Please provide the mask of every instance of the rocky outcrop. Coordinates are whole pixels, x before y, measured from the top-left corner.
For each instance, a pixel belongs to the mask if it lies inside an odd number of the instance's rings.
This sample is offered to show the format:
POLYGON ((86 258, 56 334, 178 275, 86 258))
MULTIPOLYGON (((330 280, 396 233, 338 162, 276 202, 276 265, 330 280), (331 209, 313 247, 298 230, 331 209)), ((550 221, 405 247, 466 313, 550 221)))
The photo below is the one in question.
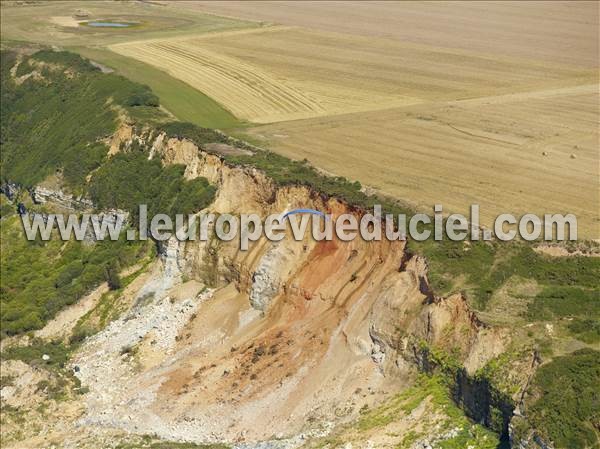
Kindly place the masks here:
MULTIPOLYGON (((465 377, 456 400, 468 409, 470 397, 483 398, 482 386, 469 383, 470 375, 503 350, 507 336, 481 324, 461 294, 438 299, 428 286, 426 260, 406 253, 404 241, 314 241, 310 236, 299 242, 290 237, 278 243, 261 238, 240 252, 239 241, 171 241, 159 243, 160 271, 136 295, 135 305, 120 319, 85 343, 75 361, 83 384, 91 390, 86 397, 88 412, 80 423, 118 427, 134 433, 154 433, 165 439, 217 442, 246 442, 238 447, 260 447, 261 441, 295 442, 289 448, 302 443, 298 435, 314 435, 328 430, 333 422, 355 419, 370 396, 355 393, 368 388, 377 399, 403 387, 419 369, 427 371, 432 363, 422 352, 422 344, 456 354, 465 377), (104 385, 117 372, 118 385, 104 385)), ((151 147, 150 158, 160 158, 163 164, 184 164, 186 178, 205 177, 218 188, 215 200, 204 213, 256 213, 262 216, 306 206, 335 215, 350 213, 359 217, 361 212, 303 186, 278 187, 261 172, 253 168, 230 166, 217 154, 210 154, 188 141, 151 133, 138 137, 151 147)), ((132 145, 125 132, 119 134, 119 149, 132 145)))
POLYGON ((475 356, 490 340, 485 338, 487 329, 477 318, 462 295, 458 293, 447 298, 433 297, 428 289, 426 260, 416 256, 409 259, 402 270, 387 277, 381 294, 375 301, 371 314, 371 336, 379 345, 382 351, 387 353, 386 371, 404 365, 407 361, 417 363, 414 356, 415 345, 421 343, 457 354, 459 359, 466 361, 470 372, 474 372, 503 350, 502 335, 494 335, 496 345, 492 349, 475 356))
POLYGON ((81 196, 77 196, 60 190, 51 189, 40 186, 36 186, 31 192, 31 197, 36 204, 43 204, 49 202, 58 207, 75 212, 84 211, 92 209, 94 205, 92 201, 81 196))
POLYGON ((514 433, 514 426, 512 422, 509 426, 509 435, 510 447, 514 449, 555 449, 554 445, 546 441, 539 435, 534 431, 529 431, 526 436, 516 436, 514 433))
POLYGON ((0 192, 6 196, 10 201, 13 201, 16 197, 20 190, 20 186, 14 183, 8 182, 4 183, 0 186, 0 192))
POLYGON ((67 192, 59 188, 51 188, 40 185, 28 190, 18 184, 10 182, 5 182, 0 188, 0 190, 8 199, 12 201, 18 198, 19 194, 23 192, 30 196, 34 203, 39 204, 51 203, 55 207, 68 211, 77 212, 88 211, 92 209, 94 205, 92 201, 82 196, 77 196, 67 192))
POLYGON ((249 297, 251 305, 258 310, 265 311, 274 297, 281 292, 281 279, 279 273, 279 269, 280 265, 285 263, 289 257, 294 255, 290 252, 280 250, 281 246, 276 244, 262 257, 253 275, 252 280, 249 297))

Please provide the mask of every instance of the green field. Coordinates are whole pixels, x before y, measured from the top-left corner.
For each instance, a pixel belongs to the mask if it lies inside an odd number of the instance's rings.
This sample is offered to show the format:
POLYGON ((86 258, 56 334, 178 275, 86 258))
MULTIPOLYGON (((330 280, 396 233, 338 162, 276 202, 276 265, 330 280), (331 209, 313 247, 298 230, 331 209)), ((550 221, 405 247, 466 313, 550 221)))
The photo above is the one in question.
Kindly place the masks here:
POLYGON ((203 127, 223 129, 238 127, 244 125, 237 118, 212 99, 185 83, 172 77, 165 72, 144 63, 125 57, 103 48, 74 47, 71 50, 113 69, 118 73, 132 80, 149 86, 159 97, 162 105, 180 120, 193 123, 203 127))

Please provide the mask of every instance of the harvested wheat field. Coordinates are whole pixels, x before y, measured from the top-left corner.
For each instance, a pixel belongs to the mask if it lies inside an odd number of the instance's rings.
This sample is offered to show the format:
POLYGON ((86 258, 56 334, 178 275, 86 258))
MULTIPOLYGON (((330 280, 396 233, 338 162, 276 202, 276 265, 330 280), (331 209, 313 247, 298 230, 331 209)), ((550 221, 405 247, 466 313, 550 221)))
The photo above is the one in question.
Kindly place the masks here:
POLYGON ((353 112, 377 110, 436 100, 450 100, 495 94, 526 91, 531 88, 554 87, 572 83, 574 78, 593 78, 594 74, 589 71, 536 62, 505 60, 454 50, 426 47, 382 39, 275 26, 236 32, 215 33, 195 37, 140 41, 114 45, 109 48, 118 53, 157 66, 211 96, 240 118, 257 123, 275 122, 353 112))
POLYGON ((547 90, 529 93, 423 105, 372 112, 268 125, 253 129, 253 135, 268 140, 269 146, 290 157, 307 159, 329 171, 355 179, 400 198, 412 199, 414 205, 430 211, 433 204, 443 204, 446 212, 467 212, 470 204, 480 204, 483 223, 489 224, 498 213, 574 213, 578 218, 580 235, 598 238, 598 85, 586 85, 572 88, 547 90))
POLYGON ((110 46, 110 50, 155 66, 212 97, 239 118, 261 126, 245 130, 272 150, 297 159, 306 158, 319 167, 429 210, 435 202, 443 204, 447 212, 466 212, 472 203, 480 204, 485 225, 498 213, 576 213, 579 219, 580 235, 598 239, 598 56, 597 49, 598 4, 527 3, 517 11, 512 3, 490 3, 488 8, 476 3, 378 3, 367 9, 379 19, 361 20, 362 4, 340 10, 333 4, 288 4, 284 18, 278 5, 256 6, 252 13, 245 3, 189 3, 186 7, 223 13, 234 17, 276 21, 284 25, 266 24, 250 29, 121 43, 110 46), (334 7, 345 19, 329 21, 323 11, 334 7), (448 20, 438 28, 426 25, 442 16, 448 20), (417 31, 420 22, 432 34, 428 37, 417 31))
MULTIPOLYGON (((162 68, 171 74, 211 96, 240 118, 257 123, 266 123, 393 107, 417 103, 419 99, 394 86, 394 71, 398 68, 393 64, 383 65, 366 78, 364 68, 356 63, 358 56, 354 41, 345 41, 343 36, 329 36, 292 28, 274 26, 256 30, 213 34, 191 38, 180 38, 133 42, 111 46, 113 51, 162 68)), ((393 50, 381 49, 387 54, 376 56, 377 59, 390 57, 393 50)))
POLYGON ((599 6, 597 1, 509 1, 404 1, 400 2, 378 1, 344 3, 337 1, 299 2, 291 0, 285 1, 211 1, 182 2, 181 6, 193 12, 209 12, 232 17, 270 22, 322 31, 330 31, 354 35, 375 36, 430 46, 462 49, 490 55, 515 57, 576 65, 591 68, 597 67, 599 50, 598 27, 599 6))

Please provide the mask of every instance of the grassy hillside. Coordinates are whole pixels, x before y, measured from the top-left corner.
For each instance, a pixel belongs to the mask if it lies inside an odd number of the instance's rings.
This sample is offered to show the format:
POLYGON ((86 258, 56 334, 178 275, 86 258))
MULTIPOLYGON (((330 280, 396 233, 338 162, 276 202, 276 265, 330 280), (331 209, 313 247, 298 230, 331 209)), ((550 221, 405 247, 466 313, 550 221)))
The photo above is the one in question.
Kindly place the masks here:
MULTIPOLYGON (((151 213, 189 213, 200 209, 212 201, 214 190, 203 177, 188 181, 183 178, 184 166, 174 165, 164 168, 158 160, 148 160, 146 147, 138 147, 109 159, 105 139, 114 133, 123 115, 146 124, 165 117, 158 107, 158 99, 148 87, 114 74, 105 74, 75 53, 41 51, 29 57, 2 51, 2 71, 1 180, 31 188, 51 175, 59 173, 66 189, 92 198, 100 209, 115 208, 125 209, 135 216, 139 204, 147 204, 151 213)), ((2 274, 0 284, 0 327, 3 337, 41 328, 66 305, 72 304, 103 281, 108 281, 117 289, 119 271, 137 262, 150 253, 152 244, 147 242, 106 241, 88 245, 75 241, 65 243, 56 238, 47 242, 26 240, 22 231, 19 218, 13 215, 16 205, 2 196, 2 274)), ((19 200, 26 201, 26 194, 22 193, 19 200)), ((28 207, 41 208, 28 203, 28 207)))
POLYGON ((163 106, 179 120, 210 128, 227 129, 244 125, 236 117, 211 98, 187 84, 152 66, 118 54, 106 49, 83 47, 76 47, 71 50, 113 69, 118 73, 132 80, 149 86, 159 97, 163 106))
POLYGON ((159 160, 148 160, 146 151, 140 150, 115 155, 94 173, 89 188, 90 195, 98 209, 108 209, 117 208, 129 211, 135 220, 138 213, 139 204, 147 204, 149 217, 162 212, 171 216, 179 213, 186 214, 202 209, 212 201, 216 189, 209 185, 206 179, 200 177, 188 181, 183 178, 185 167, 181 165, 162 166, 159 160), (148 179, 154 180, 149 184, 148 179))
POLYGON ((580 256, 550 257, 535 252, 531 244, 515 242, 506 243, 492 242, 472 242, 467 246, 462 242, 445 241, 441 242, 430 241, 414 243, 414 247, 428 258, 431 269, 430 280, 435 291, 439 294, 448 294, 454 291, 461 290, 469 297, 477 308, 484 310, 495 292, 514 276, 524 280, 532 280, 544 287, 533 303, 529 304, 528 319, 534 321, 569 316, 588 316, 600 319, 600 302, 595 300, 600 294, 600 287, 597 280, 600 276, 600 258, 580 256))
POLYGON ((558 357, 538 370, 535 376, 528 405, 525 411, 532 426, 540 431, 545 439, 553 441, 556 447, 574 449, 596 448, 600 447, 598 436, 598 427, 600 416, 600 352, 586 349, 566 356, 558 357))
POLYGON ((1 235, 0 327, 2 336, 11 335, 41 328, 63 308, 74 303, 89 291, 127 267, 151 254, 154 249, 151 243, 147 242, 121 240, 99 242, 93 245, 87 245, 77 241, 64 242, 57 238, 44 242, 38 240, 31 242, 26 239, 22 229, 19 217, 13 216, 2 220, 1 235))
POLYGON ((385 442, 385 447, 393 447, 399 449, 412 449, 419 441, 423 446, 427 441, 434 447, 441 449, 496 449, 502 447, 497 435, 481 425, 469 421, 451 399, 444 379, 438 375, 431 376, 420 375, 414 385, 373 408, 365 407, 361 409, 359 418, 354 422, 341 426, 329 435, 309 442, 301 447, 305 449, 319 449, 323 448, 340 449, 350 443, 355 447, 366 447, 367 441, 375 439, 385 442), (398 429, 403 429, 416 419, 410 415, 418 409, 423 409, 427 411, 421 418, 421 426, 415 426, 410 432, 398 432, 398 429), (433 442, 429 437, 431 429, 437 429, 436 433, 440 438, 433 442))
POLYGON ((97 68, 75 54, 40 51, 32 57, 25 57, 19 64, 13 52, 2 52, 2 137, 1 178, 27 186, 33 186, 58 170, 62 170, 67 186, 76 191, 82 191, 87 174, 101 165, 106 156, 107 148, 101 141, 116 130, 120 111, 135 117, 139 114, 147 114, 147 109, 158 111, 158 99, 147 86, 137 84, 119 76, 102 74, 97 68), (10 69, 18 63, 16 80, 11 76, 10 69))

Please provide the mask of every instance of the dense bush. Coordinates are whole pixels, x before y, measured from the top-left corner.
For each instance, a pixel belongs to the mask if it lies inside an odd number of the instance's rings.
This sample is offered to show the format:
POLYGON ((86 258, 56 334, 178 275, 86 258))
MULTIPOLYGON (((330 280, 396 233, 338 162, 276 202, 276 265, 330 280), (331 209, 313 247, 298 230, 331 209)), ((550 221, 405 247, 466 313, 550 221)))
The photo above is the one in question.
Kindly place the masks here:
POLYGON ((565 356, 558 357, 538 369, 534 378, 532 389, 537 400, 525 410, 527 416, 533 428, 541 432, 546 440, 551 440, 556 448, 583 449, 598 446, 598 428, 594 429, 600 417, 600 352, 589 349, 584 349, 565 356))
POLYGON ((212 129, 200 127, 194 124, 185 122, 169 122, 161 125, 161 130, 168 134, 170 137, 174 137, 182 139, 184 138, 190 140, 200 147, 202 144, 211 143, 226 142, 226 137, 212 129))
POLYGON ((600 321, 600 288, 592 289, 584 289, 579 287, 565 286, 551 286, 543 289, 535 298, 532 304, 529 305, 528 311, 528 315, 531 320, 550 320, 556 318, 567 317, 593 318, 600 321))
POLYGON ((118 208, 129 211, 134 219, 137 220, 140 204, 147 204, 149 217, 158 213, 163 213, 172 216, 178 213, 186 214, 200 210, 212 202, 216 188, 209 185, 205 178, 196 178, 192 180, 184 180, 183 175, 185 167, 181 165, 162 166, 159 160, 147 160, 147 154, 142 151, 133 151, 126 153, 119 153, 102 166, 93 176, 90 186, 90 193, 93 200, 99 209, 118 208))
MULTIPOLYGON (((147 86, 134 83, 120 76, 103 73, 88 61, 75 54, 45 50, 23 58, 18 69, 21 75, 35 73, 19 85, 9 71, 18 62, 14 53, 2 51, 1 145, 1 179, 32 187, 60 169, 68 188, 76 192, 91 194, 99 209, 118 208, 129 210, 135 219, 139 204, 148 204, 149 215, 160 212, 170 214, 187 213, 201 209, 213 200, 214 190, 203 177, 189 181, 183 178, 184 166, 162 167, 160 161, 148 159, 145 147, 138 147, 107 160, 107 146, 104 142, 116 129, 122 111, 135 118, 140 114, 150 116, 149 110, 158 110, 158 99, 147 86), (92 182, 88 183, 89 173, 93 173, 92 182)), ((0 321, 2 335, 9 335, 40 328, 63 307, 73 303, 101 282, 107 281, 112 289, 120 288, 119 270, 130 265, 146 252, 147 244, 122 240, 117 242, 103 241, 89 247, 74 241, 65 244, 56 240, 28 242, 24 239, 16 218, 3 218, 2 235, 2 277, 0 287, 1 314, 0 321)), ((2 217, 8 217, 13 206, 2 203, 2 217)))
POLYGON ((84 266, 81 260, 76 260, 70 263, 69 263, 61 270, 56 279, 54 284, 55 288, 59 289, 64 287, 72 283, 74 279, 81 275, 85 267, 84 266))
POLYGON ((34 339, 29 346, 11 346, 2 352, 2 359, 7 360, 20 360, 32 366, 41 367, 57 368, 59 369, 64 368, 69 358, 69 348, 60 342, 49 342, 39 339, 34 339), (43 355, 50 356, 47 361, 43 360, 43 355))
POLYGON ((151 245, 136 241, 127 241, 123 238, 118 241, 104 241, 88 246, 76 241, 66 243, 56 239, 46 242, 37 241, 31 242, 26 240, 22 230, 19 217, 6 218, 1 228, 0 327, 1 335, 10 335, 40 328, 66 305, 72 304, 82 296, 102 282, 111 280, 105 269, 106 264, 117 266, 126 267, 134 263, 151 250, 151 245))
POLYGON ((117 260, 114 260, 106 264, 105 269, 105 277, 107 281, 108 286, 110 290, 117 290, 121 288, 122 284, 121 279, 119 274, 120 266, 117 260))
MULTIPOLYGON (((596 343, 600 343, 600 318, 596 317, 595 319, 590 319, 586 318, 580 319, 575 319, 569 324, 568 329, 579 339, 583 341, 591 344, 596 343)), ((597 317, 597 311, 596 314, 597 317)))
POLYGON ((533 304, 529 314, 531 319, 544 319, 552 308, 559 315, 568 315, 567 309, 585 311, 598 310, 599 301, 593 299, 599 295, 597 280, 600 276, 600 262, 599 258, 583 257, 550 257, 537 253, 526 243, 473 242, 467 247, 461 242, 454 242, 446 239, 442 241, 410 242, 410 248, 426 256, 430 265, 430 279, 433 289, 438 293, 444 294, 454 290, 457 279, 463 279, 462 288, 478 307, 484 308, 493 293, 513 276, 534 280, 546 287, 533 304), (568 300, 560 302, 560 298, 568 300), (568 301, 572 295, 573 301, 568 301))
POLYGON ((16 213, 16 208, 17 206, 8 200, 6 196, 2 193, 0 193, 0 218, 5 218, 16 213))
POLYGON ((16 182, 25 186, 33 186, 58 169, 64 169, 64 177, 69 187, 77 191, 83 191, 86 175, 103 163, 108 147, 99 141, 114 132, 117 125, 117 112, 110 104, 119 105, 132 112, 138 106, 158 106, 158 100, 148 87, 134 83, 120 76, 102 73, 86 60, 77 55, 65 52, 41 51, 23 60, 19 67, 28 67, 28 71, 36 70, 42 73, 43 81, 31 77, 19 85, 11 78, 10 71, 16 60, 13 53, 2 51, 1 88, 2 120, 1 129, 1 179, 16 182))
MULTIPOLYGON (((32 59, 35 61, 39 61, 59 66, 73 70, 80 73, 93 72, 100 72, 100 69, 92 64, 86 59, 75 53, 63 51, 58 52, 46 49, 37 52, 32 59)), ((26 58, 23 63, 27 65, 28 58, 26 58)))

